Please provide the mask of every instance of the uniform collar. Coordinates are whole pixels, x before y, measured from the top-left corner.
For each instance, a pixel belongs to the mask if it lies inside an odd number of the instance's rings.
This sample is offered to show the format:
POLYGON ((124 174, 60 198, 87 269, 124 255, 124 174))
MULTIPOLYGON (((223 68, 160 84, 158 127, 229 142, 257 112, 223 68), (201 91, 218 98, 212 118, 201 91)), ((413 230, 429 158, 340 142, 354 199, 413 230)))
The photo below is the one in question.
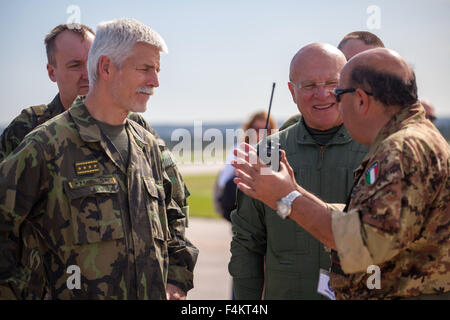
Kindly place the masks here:
POLYGON ((57 115, 63 113, 65 110, 63 105, 60 99, 60 94, 58 93, 51 102, 47 105, 49 110, 51 114, 57 115))
POLYGON ((388 121, 381 129, 375 139, 373 145, 374 148, 380 144, 384 140, 389 136, 410 124, 425 120, 425 111, 423 107, 419 102, 409 107, 403 108, 388 121))
POLYGON ((378 148, 381 143, 387 138, 396 132, 400 130, 408 125, 418 122, 425 121, 425 111, 422 105, 419 102, 409 107, 403 108, 397 113, 381 128, 369 150, 358 169, 355 172, 356 177, 360 172, 364 170, 369 160, 378 152, 378 148))
MULTIPOLYGON (((317 145, 318 143, 314 140, 312 136, 307 129, 304 122, 303 117, 301 117, 296 125, 297 134, 296 135, 298 144, 312 144, 317 145)), ((337 131, 333 137, 327 144, 328 145, 345 144, 351 142, 351 138, 345 126, 341 126, 341 128, 337 131)))
MULTIPOLYGON (((88 110, 84 104, 83 99, 77 98, 72 105, 68 112, 69 112, 78 128, 79 133, 82 140, 86 142, 98 142, 102 140, 102 135, 99 127, 96 122, 97 122, 90 114, 88 110)), ((143 148, 147 143, 144 138, 142 131, 135 127, 133 123, 127 117, 125 126, 128 130, 133 136, 135 140, 139 147, 143 148)))

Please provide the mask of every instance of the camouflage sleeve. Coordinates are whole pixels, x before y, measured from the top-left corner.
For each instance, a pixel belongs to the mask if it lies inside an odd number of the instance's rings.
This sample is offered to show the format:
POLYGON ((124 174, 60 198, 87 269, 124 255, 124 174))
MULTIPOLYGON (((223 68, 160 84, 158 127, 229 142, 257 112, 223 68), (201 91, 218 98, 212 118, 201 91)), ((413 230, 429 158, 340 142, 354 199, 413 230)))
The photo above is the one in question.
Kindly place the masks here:
POLYGON ((237 195, 237 209, 231 212, 232 229, 233 235, 231 243, 231 257, 228 268, 230 273, 233 278, 233 288, 236 299, 260 300, 262 296, 264 281, 264 258, 266 250, 266 234, 263 215, 264 211, 264 205, 259 201, 247 196, 238 190, 237 195))
POLYGON ((156 139, 161 152, 163 168, 167 174, 170 181, 170 191, 173 202, 167 212, 169 227, 172 239, 169 243, 169 263, 168 282, 179 287, 186 292, 193 288, 193 271, 198 255, 198 249, 185 237, 185 230, 188 226, 189 214, 189 207, 187 201, 187 197, 189 196, 189 192, 177 167, 173 155, 166 146, 164 141, 158 136, 154 130, 141 115, 134 113, 130 113, 128 118, 136 122, 142 127, 152 134, 156 139), (175 206, 181 207, 181 214, 173 207, 175 206))
POLYGON ((189 207, 187 201, 187 197, 189 196, 189 192, 179 171, 172 154, 168 148, 158 140, 158 144, 161 152, 163 168, 167 174, 170 181, 171 193, 172 200, 181 210, 181 215, 177 212, 173 210, 168 210, 168 217, 169 229, 171 233, 172 239, 169 243, 169 261, 168 282, 180 288, 186 292, 193 288, 193 272, 198 256, 198 249, 185 237, 185 230, 188 226, 189 216, 189 207))
POLYGON ((337 203, 328 203, 326 204, 329 211, 343 211, 345 208, 345 204, 337 203))
POLYGON ((378 175, 374 183, 368 185, 364 176, 358 183, 363 185, 354 196, 357 204, 348 214, 344 215, 334 212, 332 219, 332 229, 343 270, 347 273, 365 271, 368 266, 374 264, 380 264, 393 258, 416 238, 420 232, 428 211, 426 207, 426 199, 428 194, 434 194, 431 181, 433 174, 425 175, 422 166, 427 162, 409 148, 405 147, 402 152, 398 150, 388 151, 377 156, 368 163, 378 163, 378 175))
POLYGON ((47 191, 39 182, 45 170, 45 162, 41 159, 43 152, 39 145, 30 139, 26 139, 7 159, 0 164, 0 277, 0 288, 1 298, 16 298, 21 299, 27 296, 26 292, 32 273, 30 269, 20 261, 21 254, 20 249, 21 241, 28 236, 23 234, 21 226, 26 219, 29 218, 29 214, 38 198, 47 191))
POLYGON ((0 138, 0 162, 8 156, 21 142, 24 138, 34 127, 33 119, 29 109, 24 109, 22 113, 13 120, 3 132, 0 138))
POLYGON ((168 282, 178 287, 187 293, 193 286, 193 272, 198 256, 198 250, 189 240, 184 233, 187 226, 188 212, 188 208, 186 204, 186 198, 184 194, 183 181, 175 165, 165 168, 168 178, 166 186, 167 193, 172 195, 170 201, 167 207, 168 226, 171 235, 171 239, 168 244, 169 261, 168 282))

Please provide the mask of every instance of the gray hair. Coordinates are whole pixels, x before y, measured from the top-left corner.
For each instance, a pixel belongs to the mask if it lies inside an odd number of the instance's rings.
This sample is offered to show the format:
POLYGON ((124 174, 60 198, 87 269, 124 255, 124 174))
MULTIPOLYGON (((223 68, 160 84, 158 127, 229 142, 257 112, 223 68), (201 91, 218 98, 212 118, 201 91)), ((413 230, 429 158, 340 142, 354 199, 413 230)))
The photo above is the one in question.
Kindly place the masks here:
POLYGON ((142 42, 147 43, 156 47, 163 53, 167 53, 168 50, 164 40, 158 33, 142 23, 134 19, 124 18, 114 20, 101 23, 98 25, 96 35, 93 43, 90 49, 88 59, 88 76, 91 89, 98 78, 98 63, 101 56, 107 56, 119 67, 129 55, 132 49, 137 42, 142 42))

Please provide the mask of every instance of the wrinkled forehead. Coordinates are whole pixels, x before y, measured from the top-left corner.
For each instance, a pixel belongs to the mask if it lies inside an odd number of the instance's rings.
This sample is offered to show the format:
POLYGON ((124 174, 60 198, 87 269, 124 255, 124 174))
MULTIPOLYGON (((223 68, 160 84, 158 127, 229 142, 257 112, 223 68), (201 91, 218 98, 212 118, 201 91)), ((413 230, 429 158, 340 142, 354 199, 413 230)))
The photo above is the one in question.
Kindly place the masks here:
POLYGON ((316 55, 313 52, 300 56, 293 64, 291 70, 291 80, 296 82, 313 81, 322 81, 339 78, 340 72, 345 63, 345 59, 337 55, 317 54, 316 55))

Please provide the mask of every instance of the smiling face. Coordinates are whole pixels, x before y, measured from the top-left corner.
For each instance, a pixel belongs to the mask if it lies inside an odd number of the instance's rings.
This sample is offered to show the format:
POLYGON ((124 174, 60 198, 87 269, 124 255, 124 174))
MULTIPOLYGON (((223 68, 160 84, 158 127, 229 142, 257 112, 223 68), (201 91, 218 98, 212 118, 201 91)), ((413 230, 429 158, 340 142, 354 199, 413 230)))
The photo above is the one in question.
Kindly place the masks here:
POLYGON ((288 85, 294 101, 308 126, 315 129, 322 130, 327 130, 342 124, 342 119, 333 92, 337 85, 340 72, 345 64, 345 58, 341 52, 336 48, 329 50, 325 50, 319 46, 312 46, 306 50, 298 52, 291 65, 291 81, 288 85))
POLYGON ((159 86, 158 73, 160 70, 160 50, 154 46, 146 43, 139 42, 135 44, 130 55, 125 59, 120 67, 112 66, 114 74, 113 83, 111 87, 111 93, 119 108, 128 112, 145 112, 148 99, 153 93, 154 88, 159 86))
POLYGON ((61 100, 65 108, 69 108, 75 98, 79 95, 84 95, 88 93, 89 85, 87 70, 87 61, 89 50, 93 42, 94 37, 91 33, 87 33, 84 40, 79 34, 67 30, 56 36, 55 43, 54 64, 48 64, 47 68, 50 79, 57 83, 61 100))

